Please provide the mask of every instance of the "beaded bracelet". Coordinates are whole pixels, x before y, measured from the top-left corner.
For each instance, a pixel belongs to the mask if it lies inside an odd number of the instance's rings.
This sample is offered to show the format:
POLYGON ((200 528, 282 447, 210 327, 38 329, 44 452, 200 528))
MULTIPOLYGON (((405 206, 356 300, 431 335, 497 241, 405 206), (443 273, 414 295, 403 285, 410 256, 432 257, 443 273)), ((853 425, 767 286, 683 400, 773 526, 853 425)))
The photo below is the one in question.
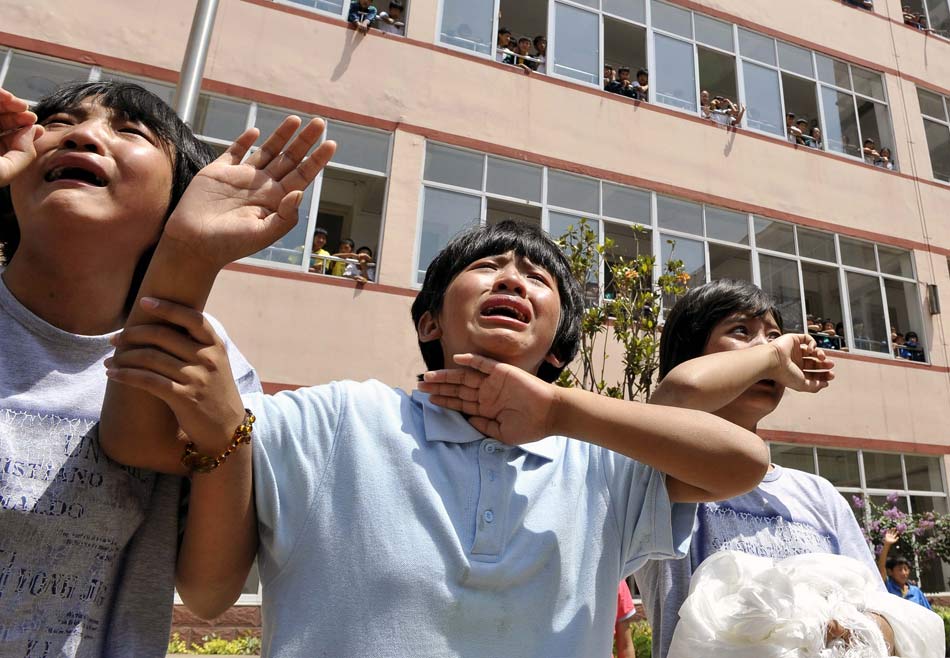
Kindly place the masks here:
POLYGON ((182 465, 186 467, 190 473, 209 473, 225 462, 229 455, 233 452, 242 444, 247 444, 251 442, 253 425, 256 419, 250 409, 245 408, 245 415, 243 421, 235 430, 230 445, 219 456, 213 457, 201 454, 196 449, 193 441, 187 442, 181 460, 182 465))

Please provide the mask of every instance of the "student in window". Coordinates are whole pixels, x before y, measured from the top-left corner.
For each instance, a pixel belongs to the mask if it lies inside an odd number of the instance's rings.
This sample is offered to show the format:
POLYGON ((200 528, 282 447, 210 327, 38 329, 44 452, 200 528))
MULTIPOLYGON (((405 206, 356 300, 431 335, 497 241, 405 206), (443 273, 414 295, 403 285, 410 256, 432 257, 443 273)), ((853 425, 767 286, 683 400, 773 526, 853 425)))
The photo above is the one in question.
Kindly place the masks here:
POLYGON ((822 148, 822 133, 820 128, 816 124, 811 130, 812 147, 820 149, 822 148))
POLYGON ((611 93, 619 93, 621 86, 618 81, 616 71, 612 65, 604 64, 604 76, 603 80, 604 86, 604 90, 611 93))
POLYGON ((894 170, 894 165, 892 159, 890 147, 882 147, 874 161, 874 165, 878 167, 890 170, 894 170))
POLYGON ((635 88, 635 84, 630 78, 630 68, 625 66, 617 68, 617 85, 615 93, 632 98, 637 98, 635 88))
POLYGON ((511 45, 511 34, 510 30, 504 27, 500 27, 497 34, 496 55, 496 61, 504 63, 511 63, 506 60, 511 56, 511 52, 509 49, 511 45))
POLYGON ((322 227, 316 227, 314 230, 311 252, 311 263, 309 271, 322 274, 326 273, 329 262, 324 257, 329 257, 330 253, 325 248, 327 241, 328 234, 326 229, 322 227))
POLYGON ((523 69, 525 73, 530 73, 537 69, 537 63, 530 58, 530 51, 532 44, 531 39, 526 36, 521 36, 518 39, 514 53, 505 59, 505 63, 513 65, 523 69))
POLYGON ((635 82, 632 84, 633 90, 632 98, 643 101, 648 101, 649 97, 649 73, 646 68, 642 68, 637 71, 635 82))
POLYGON ((534 50, 535 50, 533 57, 538 60, 535 70, 540 73, 545 74, 546 72, 546 54, 547 40, 544 35, 536 35, 533 41, 534 50))
POLYGON ((391 0, 388 7, 388 11, 380 14, 377 23, 377 28, 383 32, 403 36, 405 32, 404 11, 404 3, 400 0, 391 0))
POLYGON ((376 266, 373 260, 373 252, 368 246, 362 246, 356 252, 359 261, 348 261, 342 276, 354 279, 362 283, 375 280, 375 272, 376 266))
POLYGON ((355 26, 359 32, 366 34, 370 27, 377 17, 377 8, 372 4, 372 0, 352 0, 350 6, 347 20, 355 26))
MULTIPOLYGON (((0 656, 118 657, 164 658, 167 649, 178 544, 182 477, 123 467, 101 454, 98 422, 106 384, 104 364, 113 352, 113 340, 129 315, 143 279, 164 226, 198 171, 216 157, 161 99, 139 86, 118 81, 64 84, 27 112, 27 103, 0 88, 0 230, 0 455, 6 465, 0 484, 0 549, 5 570, 0 577, 0 656)), ((234 386, 245 392, 260 391, 258 376, 213 320, 221 337, 217 345, 229 354, 234 386)), ((239 593, 245 577, 240 573, 232 583, 239 593)))
POLYGON ((334 261, 331 271, 332 276, 343 276, 349 261, 359 261, 355 253, 354 254, 355 243, 352 239, 348 238, 341 239, 336 252, 332 256, 337 259, 342 259, 334 261))
POLYGON ((876 147, 875 140, 868 138, 863 141, 863 156, 865 161, 870 164, 873 164, 881 157, 876 147))
POLYGON ((786 121, 787 141, 793 144, 798 143, 798 138, 801 134, 801 130, 796 125, 795 119, 796 115, 792 112, 788 112, 786 115, 786 121))
MULTIPOLYGON (((778 406, 786 388, 818 394, 831 383, 833 363, 808 334, 782 334, 783 320, 773 299, 756 286, 745 282, 718 280, 693 289, 677 302, 667 318, 660 344, 660 382, 650 402, 708 411, 752 431, 778 406)), ((634 574, 654 633, 653 656, 666 658, 681 606, 688 595, 691 576, 710 555, 732 549, 777 560, 802 553, 837 553, 861 560, 872 579, 878 582, 876 565, 850 508, 831 483, 818 476, 773 464, 756 490, 724 501, 700 504, 688 557, 665 564, 652 560, 634 574)))
POLYGON ((917 333, 913 331, 907 331, 904 337, 904 350, 906 350, 910 353, 909 358, 914 361, 923 362, 925 361, 924 353, 922 345, 919 342, 919 338, 917 333))

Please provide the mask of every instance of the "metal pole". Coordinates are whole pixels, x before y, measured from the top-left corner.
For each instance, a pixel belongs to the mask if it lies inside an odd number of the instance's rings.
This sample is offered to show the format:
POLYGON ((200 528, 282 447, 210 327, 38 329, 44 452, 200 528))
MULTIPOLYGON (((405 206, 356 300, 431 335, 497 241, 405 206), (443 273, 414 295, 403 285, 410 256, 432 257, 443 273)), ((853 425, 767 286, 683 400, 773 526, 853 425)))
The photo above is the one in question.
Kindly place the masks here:
POLYGON ((193 120, 200 91, 204 68, 218 4, 218 0, 198 0, 181 69, 180 81, 175 94, 174 103, 177 113, 184 122, 190 125, 193 120))

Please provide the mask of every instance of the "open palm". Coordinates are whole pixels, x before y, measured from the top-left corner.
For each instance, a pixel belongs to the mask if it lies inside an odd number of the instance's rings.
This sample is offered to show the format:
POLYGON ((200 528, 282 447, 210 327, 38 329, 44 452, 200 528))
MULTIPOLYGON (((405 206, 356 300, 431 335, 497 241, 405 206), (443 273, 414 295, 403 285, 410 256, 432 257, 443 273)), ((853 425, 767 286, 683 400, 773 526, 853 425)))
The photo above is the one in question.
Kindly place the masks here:
POLYGON ((188 187, 166 226, 164 235, 198 258, 217 268, 261 250, 291 230, 297 221, 299 204, 304 190, 325 166, 335 150, 334 142, 325 142, 308 157, 307 152, 320 140, 325 123, 315 118, 291 140, 300 123, 299 117, 288 117, 263 144, 260 149, 241 162, 257 137, 257 129, 250 129, 241 135, 226 152, 198 173, 188 187))
POLYGON ((37 116, 28 110, 28 104, 4 89, 0 89, 0 186, 5 186, 11 182, 16 175, 23 171, 36 156, 34 141, 42 132, 42 127, 34 126, 37 116))

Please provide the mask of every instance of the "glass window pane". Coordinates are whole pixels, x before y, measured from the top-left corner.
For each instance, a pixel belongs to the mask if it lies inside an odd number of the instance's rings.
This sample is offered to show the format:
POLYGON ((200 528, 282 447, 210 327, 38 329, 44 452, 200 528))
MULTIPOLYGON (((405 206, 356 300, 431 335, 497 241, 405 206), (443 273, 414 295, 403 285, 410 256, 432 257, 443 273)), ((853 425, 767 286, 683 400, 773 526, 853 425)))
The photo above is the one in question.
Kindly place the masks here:
POLYGON ((337 149, 332 162, 387 173, 389 166, 389 154, 390 134, 367 129, 347 124, 331 121, 328 126, 327 133, 327 138, 337 142, 337 149))
POLYGON ((703 232, 702 205, 666 196, 657 195, 657 220, 660 227, 681 231, 701 236, 703 232))
POLYGON ((866 482, 867 488, 882 489, 896 491, 904 491, 904 485, 901 466, 900 455, 865 451, 863 453, 866 482))
POLYGON ((265 260, 286 265, 302 265, 304 246, 306 244, 308 223, 304 218, 311 212, 311 206, 313 199, 313 186, 311 185, 306 188, 300 208, 301 219, 289 233, 280 238, 270 246, 251 256, 251 258, 265 260))
POLYGON ((950 128, 944 125, 935 123, 925 119, 924 125, 934 178, 950 183, 950 128))
POLYGON ((570 174, 558 170, 548 169, 548 203, 554 205, 590 213, 599 214, 599 184, 597 180, 587 178, 570 174))
POLYGON ((469 152, 429 143, 426 148, 425 179, 475 190, 482 190, 483 164, 484 155, 469 152))
POLYGON ((775 47, 775 43, 773 39, 739 27, 739 43, 741 55, 762 62, 773 65, 776 65, 775 47))
POLYGON ((801 333, 803 329, 803 315, 801 305, 801 297, 798 272, 798 266, 796 261, 759 254, 759 259, 761 279, 761 288, 772 296, 776 301, 777 307, 783 318, 785 332, 792 332, 801 333))
MULTIPOLYGON (((580 217, 557 212, 551 211, 548 213, 549 225, 548 235, 554 240, 558 240, 567 234, 571 226, 577 227, 581 221, 580 217)), ((585 285, 584 296, 588 305, 596 305, 600 303, 600 291, 598 277, 598 267, 594 265, 589 272, 589 278, 585 285)), ((587 222, 589 228, 596 233, 600 231, 599 221, 587 222)))
POLYGON ((950 38, 950 4, 945 0, 926 0, 930 22, 930 27, 938 34, 946 38, 950 38))
POLYGON ((803 75, 813 78, 814 74, 811 51, 779 41, 778 46, 779 62, 782 69, 803 75))
POLYGON ((542 176, 543 169, 540 167, 489 156, 488 160, 487 181, 487 192, 537 202, 541 202, 542 176))
MULTIPOLYGON (((908 485, 908 489, 913 490, 943 492, 944 487, 939 458, 910 454, 904 455, 904 459, 908 485)), ((917 511, 932 511, 926 509, 917 511)))
POLYGON ((891 169, 894 164, 894 157, 893 153, 889 114, 886 105, 858 98, 857 103, 857 108, 861 131, 862 147, 869 138, 874 142, 873 150, 879 152, 886 147, 892 152, 886 161, 881 160, 880 155, 876 156, 865 152, 864 157, 868 163, 891 169), (891 167, 885 167, 885 162, 890 162, 891 167))
POLYGON ((871 243, 840 237, 840 243, 842 263, 851 266, 870 270, 877 271, 877 266, 874 251, 874 245, 871 243))
POLYGON ((850 79, 847 64, 843 62, 816 53, 816 60, 818 76, 821 81, 847 89, 851 89, 850 79))
POLYGON ((836 487, 860 487, 858 453, 853 451, 829 449, 818 447, 817 451, 819 475, 828 480, 836 487))
POLYGON ((859 140, 853 98, 850 94, 843 93, 827 87, 821 86, 821 92, 824 109, 825 121, 824 141, 827 147, 833 151, 857 157, 861 157, 861 147, 859 140))
POLYGON ((646 191, 605 182, 602 189, 603 195, 603 215, 647 225, 651 225, 651 210, 650 193, 646 191))
POLYGON ((442 23, 440 30, 440 39, 442 43, 487 55, 493 55, 496 41, 495 35, 492 34, 494 5, 494 0, 443 0, 442 23))
POLYGON ((661 238, 662 268, 666 270, 666 264, 672 259, 683 261, 684 271, 691 276, 686 286, 693 288, 702 285, 706 282, 705 251, 702 242, 673 236, 663 235, 661 238))
POLYGON ((815 474, 815 466, 812 447, 772 443, 770 446, 770 461, 783 467, 787 468, 791 468, 813 474, 815 474))
POLYGON ((599 32, 600 15, 571 6, 555 3, 555 33, 554 72, 584 82, 600 85, 602 78, 602 71, 600 71, 599 32))
POLYGON ((726 246, 715 243, 709 243, 710 280, 728 279, 752 282, 751 259, 751 251, 749 250, 726 246))
POLYGON ((901 334, 903 338, 903 343, 893 346, 895 356, 912 361, 926 362, 926 353, 922 342, 923 330, 921 319, 921 309, 918 294, 917 284, 884 279, 884 285, 892 334, 901 334), (917 338, 907 338, 911 331, 917 338))
POLYGON ((921 113, 927 116, 943 121, 947 121, 946 112, 942 97, 939 95, 918 87, 917 92, 920 105, 921 113))
MULTIPOLYGON (((919 587, 925 592, 938 592, 947 590, 948 578, 950 570, 946 564, 941 562, 940 558, 935 556, 929 559, 924 556, 920 556, 919 561, 920 576, 919 587)), ((911 509, 915 512, 924 512, 931 511, 943 514, 947 513, 947 501, 946 497, 926 496, 910 496, 911 509)), ((933 534, 931 529, 925 536, 933 534)))
POLYGON ((203 136, 232 141, 246 129, 249 109, 249 103, 200 94, 198 101, 193 126, 194 132, 203 136))
POLYGON ((655 35, 656 71, 654 84, 656 91, 656 100, 665 104, 692 111, 696 111, 696 101, 694 57, 694 48, 692 44, 658 34, 655 35))
POLYGON ((884 88, 882 76, 879 73, 867 70, 853 65, 851 69, 854 87, 855 92, 884 102, 884 88))
POLYGON ((323 11, 333 13, 339 16, 342 12, 343 4, 343 0, 288 0, 291 2, 323 11))
POLYGON ((651 7, 652 13, 652 23, 653 27, 688 38, 692 38, 691 13, 687 10, 654 0, 651 7))
POLYGON ((720 21, 698 14, 694 14, 695 37, 698 42, 732 52, 734 51, 733 29, 731 24, 720 21))
POLYGON ((834 239, 833 235, 799 227, 797 227, 799 252, 799 256, 810 258, 818 259, 830 262, 836 262, 834 239))
MULTIPOLYGON (((255 121, 255 126, 260 130, 260 134, 255 143, 258 146, 264 142, 267 137, 271 135, 287 116, 295 113, 287 110, 258 106, 255 121)), ((303 121, 302 126, 309 120, 308 117, 301 117, 303 121)))
POLYGON ((889 342, 886 333, 884 314, 879 281, 878 277, 848 272, 847 279, 854 340, 854 348, 882 353, 889 353, 889 342))
POLYGON ((2 87, 25 101, 35 102, 51 93, 64 83, 72 81, 87 81, 89 76, 89 67, 45 59, 14 52, 11 56, 10 65, 2 87))
POLYGON ((794 227, 790 224, 779 222, 758 217, 754 217, 754 228, 757 248, 784 252, 791 254, 795 254, 794 235, 794 227))
POLYGON ((175 89, 174 85, 124 75, 120 73, 112 72, 103 72, 102 79, 133 83, 138 85, 146 89, 154 94, 170 105, 173 101, 175 89))
MULTIPOLYGON (((613 286, 613 274, 611 266, 619 264, 621 258, 628 263, 632 262, 637 256, 648 256, 652 254, 652 243, 651 232, 641 228, 636 230, 633 226, 604 221, 604 238, 613 240, 614 246, 605 257, 604 266, 604 298, 609 299, 615 297, 616 292, 613 286)), ((649 285, 649 280, 640 281, 641 285, 649 285)))
POLYGON ((641 23, 645 23, 645 4, 644 0, 603 0, 602 7, 603 11, 608 13, 641 23))
POLYGON ((839 280, 837 268, 802 262, 801 264, 805 302, 806 319, 809 330, 814 336, 820 347, 824 349, 843 349, 846 345, 839 280))
POLYGON ((744 214, 713 207, 705 206, 706 236, 708 237, 741 244, 749 244, 748 225, 748 216, 744 214))
POLYGON ((914 277, 911 257, 911 252, 896 248, 881 245, 877 245, 880 267, 883 273, 912 278, 914 277))
POLYGON ((463 229, 480 223, 481 199, 478 197, 427 187, 424 193, 424 204, 419 257, 417 268, 417 284, 423 282, 428 265, 453 236, 463 229))
POLYGON ((779 79, 776 71, 743 60, 743 74, 747 109, 746 118, 748 127, 781 136, 785 135, 785 124, 782 114, 782 108, 779 90, 779 79))

